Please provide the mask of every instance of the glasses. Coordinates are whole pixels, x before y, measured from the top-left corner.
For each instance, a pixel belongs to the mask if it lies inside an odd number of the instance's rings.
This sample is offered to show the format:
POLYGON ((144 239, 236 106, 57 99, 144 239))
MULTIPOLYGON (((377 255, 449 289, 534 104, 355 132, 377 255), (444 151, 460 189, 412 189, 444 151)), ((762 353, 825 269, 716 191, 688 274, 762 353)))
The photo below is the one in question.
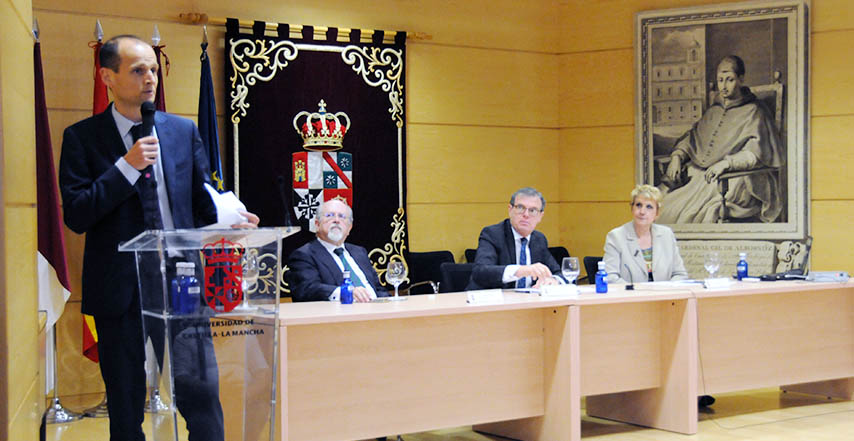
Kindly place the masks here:
POLYGON ((323 213, 323 216, 324 220, 331 220, 336 217, 340 220, 345 221, 350 221, 349 216, 343 213, 339 213, 325 212, 327 213, 323 213))
POLYGON ((543 211, 538 208, 530 207, 526 207, 522 204, 518 204, 513 207, 515 213, 520 215, 526 212, 530 216, 536 216, 543 211))

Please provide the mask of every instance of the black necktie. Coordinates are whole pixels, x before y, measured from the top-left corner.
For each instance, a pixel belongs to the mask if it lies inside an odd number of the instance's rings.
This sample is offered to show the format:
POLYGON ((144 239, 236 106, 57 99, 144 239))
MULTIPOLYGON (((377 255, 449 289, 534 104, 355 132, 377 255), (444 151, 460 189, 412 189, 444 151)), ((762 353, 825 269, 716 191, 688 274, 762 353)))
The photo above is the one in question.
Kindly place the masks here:
MULTIPOLYGON (((154 173, 153 165, 149 165, 141 171, 141 175, 134 186, 139 194, 142 205, 144 218, 144 227, 147 229, 162 229, 163 227, 157 192, 157 182, 154 173)), ((141 137, 142 125, 140 124, 132 127, 130 131, 134 143, 141 137)))
POLYGON ((344 255, 344 249, 340 247, 335 249, 334 248, 334 252, 341 260, 345 271, 348 271, 350 274, 351 281, 355 287, 365 286, 364 285, 356 273, 352 269, 344 255))

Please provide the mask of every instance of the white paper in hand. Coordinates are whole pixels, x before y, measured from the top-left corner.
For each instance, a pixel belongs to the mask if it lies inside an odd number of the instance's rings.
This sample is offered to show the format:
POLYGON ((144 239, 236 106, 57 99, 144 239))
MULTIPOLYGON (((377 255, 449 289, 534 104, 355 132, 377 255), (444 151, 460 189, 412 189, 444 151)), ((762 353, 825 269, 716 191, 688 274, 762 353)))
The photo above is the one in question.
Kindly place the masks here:
POLYGON ((217 222, 204 228, 226 229, 236 224, 248 222, 248 219, 239 212, 242 211, 247 211, 245 205, 230 191, 223 193, 219 193, 209 184, 205 183, 205 187, 210 195, 217 209, 217 222))

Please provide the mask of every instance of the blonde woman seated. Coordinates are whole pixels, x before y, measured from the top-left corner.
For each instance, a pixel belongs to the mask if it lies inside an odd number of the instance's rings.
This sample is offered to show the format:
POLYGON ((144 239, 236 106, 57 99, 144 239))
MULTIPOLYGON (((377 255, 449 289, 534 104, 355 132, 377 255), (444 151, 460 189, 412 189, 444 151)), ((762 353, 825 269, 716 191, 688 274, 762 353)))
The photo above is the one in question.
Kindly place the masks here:
POLYGON ((650 281, 662 281, 687 279, 688 275, 681 258, 674 234, 669 227, 653 224, 659 214, 661 193, 657 188, 650 185, 638 185, 631 193, 631 205, 632 221, 610 231, 607 236, 604 251, 604 261, 609 283, 636 283, 650 281))

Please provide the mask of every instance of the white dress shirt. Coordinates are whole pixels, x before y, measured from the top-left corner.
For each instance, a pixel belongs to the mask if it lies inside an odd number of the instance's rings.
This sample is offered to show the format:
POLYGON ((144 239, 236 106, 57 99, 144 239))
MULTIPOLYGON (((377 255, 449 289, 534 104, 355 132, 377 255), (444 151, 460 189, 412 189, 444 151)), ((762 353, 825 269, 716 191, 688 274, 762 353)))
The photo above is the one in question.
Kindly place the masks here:
MULTIPOLYGON (((344 271, 344 266, 339 257, 334 251, 335 249, 340 248, 344 250, 342 256, 347 259, 349 265, 352 270, 351 275, 351 281, 357 278, 361 281, 362 285, 367 289, 372 300, 377 298, 376 293, 359 266, 349 253, 343 243, 340 246, 330 243, 318 238, 318 240, 323 247, 328 251, 342 272, 344 271)), ((329 301, 338 301, 340 298, 340 287, 337 287, 329 296, 329 301)))

